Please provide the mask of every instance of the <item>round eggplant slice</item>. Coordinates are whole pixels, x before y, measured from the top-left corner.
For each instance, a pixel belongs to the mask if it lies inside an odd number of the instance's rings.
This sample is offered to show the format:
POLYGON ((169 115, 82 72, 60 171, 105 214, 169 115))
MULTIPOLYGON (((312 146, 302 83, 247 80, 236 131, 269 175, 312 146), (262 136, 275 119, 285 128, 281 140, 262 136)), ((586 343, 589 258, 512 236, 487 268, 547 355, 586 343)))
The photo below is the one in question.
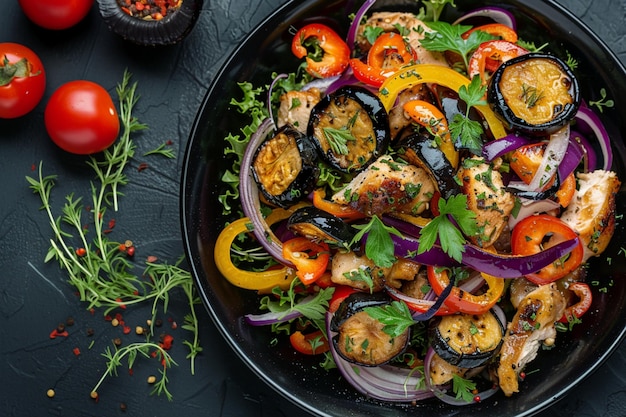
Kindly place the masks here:
POLYGON ((264 141, 255 152, 252 163, 252 171, 253 177, 266 201, 279 207, 286 208, 305 197, 312 192, 319 177, 319 169, 317 165, 317 152, 307 137, 288 124, 277 130, 275 134, 264 141))
POLYGON ((382 103, 376 95, 364 88, 356 86, 344 86, 323 98, 312 110, 307 129, 307 133, 313 140, 318 149, 328 163, 342 172, 359 172, 385 152, 390 138, 388 115, 382 103))
POLYGON ((437 354, 450 364, 463 368, 473 368, 483 365, 493 357, 499 351, 502 344, 505 330, 503 325, 494 312, 491 310, 481 315, 476 315, 460 313, 441 317, 433 321, 430 330, 431 345, 437 354))
POLYGON ((573 119, 580 105, 581 99, 580 91, 577 79, 566 63, 557 57, 542 53, 529 53, 512 59, 502 64, 494 73, 490 81, 487 97, 489 104, 493 110, 502 120, 509 129, 533 135, 540 135, 553 133, 564 126, 573 119))
POLYGON ((323 241, 334 245, 348 247, 355 235, 355 229, 351 227, 340 218, 324 211, 313 206, 308 206, 296 210, 289 218, 287 224, 287 228, 297 234, 308 238, 314 241, 323 241))
POLYGON ((392 301, 385 293, 354 293, 344 300, 335 314, 331 322, 331 330, 339 333, 333 337, 332 342, 339 355, 350 362, 365 366, 379 366, 388 362, 400 354, 404 352, 410 341, 410 326, 400 336, 392 337, 383 330, 384 324, 369 315, 364 309, 368 307, 377 307, 388 305, 392 301))
POLYGON ((150 7, 142 7, 140 11, 133 0, 128 6, 125 0, 97 0, 100 14, 111 31, 119 35, 124 39, 139 45, 153 46, 174 44, 180 42, 191 30, 197 21, 204 0, 168 0, 157 2, 153 0, 148 0, 150 7))
POLYGON ((456 171, 440 148, 433 145, 435 139, 431 136, 419 133, 415 133, 401 140, 396 148, 403 159, 411 164, 422 168, 430 175, 442 197, 446 199, 461 192, 459 185, 455 179, 456 171))

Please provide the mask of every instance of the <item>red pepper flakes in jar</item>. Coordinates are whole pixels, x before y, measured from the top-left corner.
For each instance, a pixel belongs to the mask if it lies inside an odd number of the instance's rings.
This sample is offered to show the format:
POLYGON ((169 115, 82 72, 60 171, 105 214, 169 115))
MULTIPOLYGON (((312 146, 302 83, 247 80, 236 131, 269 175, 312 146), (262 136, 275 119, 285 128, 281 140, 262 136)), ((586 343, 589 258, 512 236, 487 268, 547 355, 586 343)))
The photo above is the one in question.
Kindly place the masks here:
POLYGON ((129 0, 117 0, 118 5, 124 12, 133 17, 145 20, 159 20, 168 15, 177 11, 180 7, 182 3, 182 0, 137 0, 133 1, 129 0))

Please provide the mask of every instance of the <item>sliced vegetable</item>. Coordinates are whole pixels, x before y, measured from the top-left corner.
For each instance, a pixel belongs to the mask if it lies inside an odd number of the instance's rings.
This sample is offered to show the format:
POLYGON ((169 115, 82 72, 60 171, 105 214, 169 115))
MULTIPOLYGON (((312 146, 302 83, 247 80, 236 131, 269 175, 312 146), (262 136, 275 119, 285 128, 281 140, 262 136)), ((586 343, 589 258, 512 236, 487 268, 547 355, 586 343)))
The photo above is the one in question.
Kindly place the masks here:
POLYGON ((581 96, 577 79, 565 62, 555 56, 542 53, 529 53, 512 58, 500 65, 493 75, 488 90, 487 98, 490 106, 501 119, 509 129, 535 135, 552 133, 562 128, 573 119, 581 103, 581 96))
POLYGON ((316 189, 313 193, 313 205, 318 208, 328 213, 347 221, 360 219, 366 216, 349 205, 339 204, 325 199, 326 192, 322 189, 316 189))
POLYGON ((435 351, 442 359, 451 364, 463 368, 475 368, 483 365, 498 353, 503 341, 505 327, 495 313, 491 309, 484 313, 478 314, 470 314, 464 313, 444 316, 436 319, 430 326, 429 332, 430 336, 430 344, 435 351))
POLYGON ((314 188, 319 176, 319 169, 317 163, 317 153, 315 148, 306 136, 289 125, 284 125, 272 136, 263 141, 255 152, 252 162, 252 174, 266 200, 274 205, 285 208, 306 197, 314 188))
POLYGON ((304 285, 308 285, 314 283, 326 271, 330 257, 330 253, 328 245, 324 242, 316 243, 304 237, 296 237, 283 243, 283 256, 295 266, 296 270, 296 275, 304 285))
POLYGON ((404 110, 409 117, 415 122, 426 128, 431 134, 435 136, 435 141, 454 169, 458 166, 459 156, 458 152, 455 148, 451 138, 447 120, 442 112, 437 107, 430 103, 423 100, 410 100, 403 105, 404 110))
POLYGON ((567 323, 573 320, 579 319, 590 309, 593 299, 592 292, 588 284, 581 282, 573 282, 566 288, 571 291, 578 297, 578 301, 574 304, 567 307, 563 316, 558 320, 562 323, 567 323))
POLYGON ((300 353, 307 355, 317 355, 329 351, 329 344, 324 334, 321 330, 318 330, 310 333, 304 334, 300 331, 296 331, 290 335, 290 342, 293 348, 300 353))
POLYGON ((485 71, 492 73, 503 63, 511 59, 527 53, 528 51, 515 43, 505 40, 494 40, 482 43, 473 53, 469 61, 468 75, 471 79, 478 74, 485 85, 488 81, 488 77, 485 71))
POLYGON ((231 223, 223 229, 218 236, 215 244, 214 257, 216 265, 221 274, 231 283, 236 286, 241 288, 266 292, 277 286, 284 289, 288 287, 295 276, 290 268, 284 267, 262 271, 251 271, 243 270, 234 265, 231 258, 231 248, 234 241, 240 234, 250 232, 250 221, 246 216, 231 223))
POLYGON ((478 31, 482 31, 491 35, 496 36, 503 40, 513 43, 517 42, 518 38, 517 32, 512 28, 505 24, 499 23, 491 23, 477 26, 465 32, 462 36, 463 39, 467 39, 473 32, 478 31))
POLYGON ((306 71, 313 76, 319 78, 325 78, 341 74, 348 65, 350 56, 350 50, 347 44, 334 30, 327 26, 319 23, 313 23, 305 26, 298 30, 293 39, 291 46, 292 53, 298 58, 305 58, 307 64, 306 71))
MULTIPOLYGON (((483 314, 489 311, 499 300, 504 290, 504 280, 500 278, 482 272, 482 276, 488 288, 485 292, 479 295, 475 295, 456 286, 453 287, 450 294, 444 302, 451 309, 468 314, 483 314)), ((428 266, 428 276, 429 282, 435 294, 440 295, 450 283, 450 279, 448 269, 432 266, 428 266)))
MULTIPOLYGON (((528 217, 519 222, 512 231, 511 242, 512 254, 526 256, 542 252, 558 243, 576 238, 577 234, 566 224, 558 218, 543 214, 528 217)), ((583 258, 584 249, 580 240, 572 251, 565 256, 557 258, 550 264, 538 271, 530 274, 525 274, 526 278, 539 285, 547 284, 565 276, 580 266, 583 258)))
POLYGON ((338 246, 348 247, 356 233, 355 229, 351 227, 338 217, 335 216, 315 207, 307 206, 296 210, 289 218, 287 224, 287 228, 297 234, 303 236, 312 241, 320 242, 321 241, 338 246))
POLYGON ((323 98, 312 110, 306 133, 313 139, 320 152, 329 164, 342 172, 357 172, 364 168, 385 152, 389 141, 389 125, 387 113, 377 96, 364 88, 356 86, 344 86, 323 98))
MULTIPOLYGON (((420 83, 436 83, 452 89, 458 92, 460 87, 464 85, 466 86, 470 83, 469 79, 452 69, 432 64, 417 64, 411 66, 405 67, 399 70, 392 76, 388 78, 379 90, 379 96, 385 108, 389 110, 394 104, 399 93, 404 90, 420 83)), ((491 132, 495 138, 503 137, 507 134, 501 122, 487 105, 481 105, 476 107, 488 123, 491 132)))

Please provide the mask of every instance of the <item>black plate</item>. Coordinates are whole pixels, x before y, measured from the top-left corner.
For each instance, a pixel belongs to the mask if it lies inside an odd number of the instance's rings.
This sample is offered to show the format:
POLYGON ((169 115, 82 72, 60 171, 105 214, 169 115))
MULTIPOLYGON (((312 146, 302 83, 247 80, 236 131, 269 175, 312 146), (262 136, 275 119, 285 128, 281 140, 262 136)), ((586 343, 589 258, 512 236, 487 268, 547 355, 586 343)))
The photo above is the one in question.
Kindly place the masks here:
MULTIPOLYGON (((239 289, 228 283, 217 270, 213 258, 214 241, 223 223, 218 197, 221 186, 220 176, 231 163, 223 156, 224 136, 229 132, 238 132, 241 123, 237 113, 229 104, 230 98, 241 95, 237 82, 250 81, 257 85, 269 84, 272 71, 294 71, 299 62, 290 53, 290 25, 301 26, 303 21, 323 21, 346 31, 348 17, 362 2, 329 0, 310 2, 294 0, 277 10, 252 32, 232 55, 215 79, 198 113, 187 148, 182 178, 181 201, 182 228, 187 254, 202 298, 210 314, 227 341, 244 362, 266 382, 285 397, 313 414, 344 416, 350 415, 373 416, 407 415, 422 412, 429 416, 446 416, 476 413, 485 416, 533 415, 549 406, 597 368, 623 340, 626 330, 626 257, 620 250, 625 222, 619 220, 613 241, 602 257, 590 262, 590 281, 599 281, 594 291, 594 302, 590 312, 573 332, 558 337, 556 349, 540 352, 538 359, 529 365, 527 379, 520 384, 520 393, 508 399, 500 394, 479 404, 458 409, 433 400, 413 407, 383 404, 363 398, 342 380, 336 371, 329 373, 319 369, 317 358, 309 360, 293 353, 287 341, 271 347, 272 336, 267 329, 249 327, 242 320, 242 315, 257 311, 258 298, 254 292, 239 289), (607 292, 597 291, 601 288, 609 288, 607 292)), ((579 63, 577 71, 583 95, 588 100, 600 99, 600 88, 605 88, 609 97, 615 99, 615 106, 600 115, 613 140, 615 170, 620 178, 625 179, 626 152, 622 132, 626 132, 626 70, 600 39, 575 17, 557 4, 543 0, 507 0, 498 4, 513 11, 517 19, 520 36, 537 44, 550 42, 550 50, 563 57, 569 52, 579 63)), ((461 13, 484 5, 485 1, 457 0, 457 11, 448 7, 444 20, 451 21, 461 13)), ((380 1, 373 10, 390 5, 415 8, 415 1, 380 1)), ((618 213, 625 213, 625 192, 622 187, 618 196, 618 213)))

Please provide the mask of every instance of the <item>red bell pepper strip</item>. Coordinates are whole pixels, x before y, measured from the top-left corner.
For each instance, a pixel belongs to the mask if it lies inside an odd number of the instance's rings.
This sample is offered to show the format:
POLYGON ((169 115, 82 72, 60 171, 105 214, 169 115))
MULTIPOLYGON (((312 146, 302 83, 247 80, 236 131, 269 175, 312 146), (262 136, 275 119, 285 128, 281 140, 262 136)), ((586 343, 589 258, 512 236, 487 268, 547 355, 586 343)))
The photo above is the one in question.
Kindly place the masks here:
POLYGON ((306 57, 306 71, 311 75, 318 78, 325 78, 341 74, 347 68, 350 57, 350 49, 344 40, 332 29, 324 24, 314 23, 305 26, 298 30, 293 39, 291 47, 293 54, 298 58, 306 57))
POLYGON ((569 284, 568 289, 575 293, 579 300, 578 302, 566 308, 564 315, 560 318, 559 322, 563 323, 567 323, 574 318, 578 319, 586 313, 590 307, 592 302, 592 292, 588 284, 581 282, 574 282, 569 284))
POLYGON ((336 287, 335 286, 335 290, 331 299, 329 303, 328 312, 335 313, 339 307, 342 302, 349 296, 354 293, 358 291, 358 290, 352 287, 345 285, 340 285, 336 287))
POLYGON ((283 257, 293 263, 296 269, 296 275, 304 285, 308 285, 312 284, 323 275, 327 268, 330 257, 329 246, 324 242, 316 243, 304 237, 296 237, 283 243, 283 257))
POLYGON ((294 349, 299 352, 306 355, 315 355, 324 353, 329 351, 329 345, 327 340, 321 330, 318 330, 304 335, 301 331, 296 331, 290 335, 290 340, 291 344, 294 349))
POLYGON ((441 150, 447 158, 451 165, 455 168, 458 166, 459 158, 459 154, 452 141, 447 121, 442 111, 432 104, 423 100, 410 100, 403 105, 404 110, 412 120, 428 129, 436 136, 440 139, 439 146, 441 150))
MULTIPOLYGON (((515 225, 511 235, 511 247, 513 255, 520 255, 524 256, 538 253, 561 242, 577 238, 577 233, 561 220, 549 215, 541 214, 527 217, 515 225)), ((547 284, 565 276, 579 267, 583 260, 584 248, 580 240, 578 245, 568 254, 562 258, 556 259, 553 263, 537 272, 525 276, 532 282, 539 285, 547 284)))
MULTIPOLYGON (((450 308, 466 314, 483 314, 487 312, 498 302, 504 291, 504 279, 482 273, 483 278, 488 286, 488 288, 483 294, 475 295, 463 290, 457 286, 453 287, 448 297, 445 299, 444 304, 450 308)), ((450 280, 447 269, 428 265, 427 269, 428 279, 432 289, 439 296, 449 284, 450 280)))
POLYGON ((505 40, 495 40, 482 43, 475 51, 470 58, 468 70, 468 75, 471 79, 476 75, 480 76, 484 84, 487 80, 485 71, 493 72, 503 63, 512 58, 528 53, 528 51, 515 43, 505 40))
POLYGON ((350 59, 350 65, 356 78, 363 83, 379 88, 387 78, 392 75, 402 66, 417 62, 417 55, 413 48, 407 43, 401 35, 393 32, 388 32, 379 36, 369 50, 366 63, 356 58, 350 59), (390 57, 394 57, 394 59, 387 59, 390 57))
POLYGON ((471 33, 479 30, 500 38, 503 40, 513 43, 517 42, 518 36, 515 30, 508 26, 504 24, 498 23, 489 23, 481 26, 477 26, 467 31, 460 36, 464 39, 467 39, 471 33))

